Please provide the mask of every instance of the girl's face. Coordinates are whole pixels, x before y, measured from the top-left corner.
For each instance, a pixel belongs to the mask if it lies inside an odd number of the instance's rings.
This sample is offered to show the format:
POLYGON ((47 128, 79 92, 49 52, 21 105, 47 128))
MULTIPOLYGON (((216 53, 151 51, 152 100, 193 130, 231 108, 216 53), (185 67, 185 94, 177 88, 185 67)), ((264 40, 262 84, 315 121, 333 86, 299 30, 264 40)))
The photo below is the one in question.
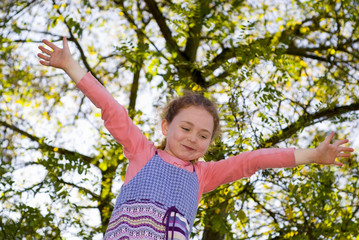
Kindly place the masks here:
POLYGON ((180 159, 187 161, 191 161, 199 158, 203 156, 207 150, 211 141, 214 125, 214 119, 210 113, 202 107, 196 106, 192 106, 181 109, 170 124, 165 120, 163 120, 161 126, 162 132, 167 138, 165 149, 166 152, 180 159))

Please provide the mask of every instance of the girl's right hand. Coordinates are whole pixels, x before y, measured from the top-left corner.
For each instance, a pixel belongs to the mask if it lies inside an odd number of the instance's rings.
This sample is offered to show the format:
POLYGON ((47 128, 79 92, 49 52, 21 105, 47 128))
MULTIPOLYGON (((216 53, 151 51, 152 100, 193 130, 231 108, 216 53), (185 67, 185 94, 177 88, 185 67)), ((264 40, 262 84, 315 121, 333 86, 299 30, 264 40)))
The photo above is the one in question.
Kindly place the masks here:
POLYGON ((71 65, 73 61, 73 59, 71 55, 66 37, 64 37, 63 40, 63 48, 58 47, 54 44, 46 40, 43 40, 43 43, 48 46, 52 49, 52 51, 42 46, 37 47, 43 52, 38 54, 38 56, 41 60, 40 61, 41 64, 47 66, 51 66, 57 68, 58 68, 65 70, 66 72, 71 65))

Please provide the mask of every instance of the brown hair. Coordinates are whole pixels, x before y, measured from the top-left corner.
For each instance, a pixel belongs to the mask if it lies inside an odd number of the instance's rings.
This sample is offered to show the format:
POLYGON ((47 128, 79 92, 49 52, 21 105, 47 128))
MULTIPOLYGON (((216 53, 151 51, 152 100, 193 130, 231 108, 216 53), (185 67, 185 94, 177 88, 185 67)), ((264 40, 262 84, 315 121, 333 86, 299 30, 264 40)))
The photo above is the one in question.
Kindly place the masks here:
MULTIPOLYGON (((217 107, 214 103, 207 98, 202 95, 196 93, 190 92, 185 92, 184 96, 174 99, 170 102, 167 105, 164 109, 161 115, 161 118, 166 120, 170 124, 174 118, 179 112, 181 109, 186 108, 192 106, 197 106, 202 107, 206 110, 212 115, 214 124, 213 132, 211 138, 212 140, 219 135, 220 131, 219 118, 217 107)), ((158 148, 163 150, 166 145, 166 138, 158 148)))

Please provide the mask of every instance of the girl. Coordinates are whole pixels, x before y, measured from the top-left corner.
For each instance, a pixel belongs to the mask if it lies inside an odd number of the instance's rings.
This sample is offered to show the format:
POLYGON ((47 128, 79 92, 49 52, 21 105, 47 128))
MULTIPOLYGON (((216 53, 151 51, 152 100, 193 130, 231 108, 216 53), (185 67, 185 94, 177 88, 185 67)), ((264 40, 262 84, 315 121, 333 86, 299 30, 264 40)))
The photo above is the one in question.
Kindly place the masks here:
POLYGON ((200 95, 189 95, 172 101, 166 108, 161 125, 162 132, 166 139, 164 150, 156 149, 153 143, 147 140, 137 127, 133 124, 126 111, 90 73, 86 73, 71 56, 66 38, 63 38, 63 49, 46 40, 42 41, 53 50, 38 46, 42 53, 38 54, 41 64, 62 69, 69 75, 76 85, 96 106, 102 110, 102 118, 106 127, 113 136, 124 148, 124 152, 129 162, 124 182, 117 200, 104 239, 188 239, 195 219, 198 204, 202 194, 211 191, 221 184, 225 184, 253 174, 259 169, 293 167, 302 164, 314 163, 327 165, 333 164, 341 167, 342 163, 336 161, 336 157, 349 157, 353 149, 341 146, 349 140, 340 140, 330 144, 335 133, 331 133, 316 149, 264 149, 248 152, 222 160, 210 162, 196 161, 205 154, 212 140, 218 132, 219 126, 219 118, 215 106, 207 99, 200 95))

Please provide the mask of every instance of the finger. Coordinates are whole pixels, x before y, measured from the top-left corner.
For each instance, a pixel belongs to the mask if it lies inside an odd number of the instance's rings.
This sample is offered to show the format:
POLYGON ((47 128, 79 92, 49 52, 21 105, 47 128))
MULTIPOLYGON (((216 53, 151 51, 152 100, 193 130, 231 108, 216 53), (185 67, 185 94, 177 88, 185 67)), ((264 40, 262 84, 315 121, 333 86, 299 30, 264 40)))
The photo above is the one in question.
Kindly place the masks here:
POLYGON ((56 45, 51 42, 47 41, 49 40, 44 39, 42 42, 54 50, 58 48, 56 45))
POLYGON ((324 142, 328 144, 330 144, 330 142, 331 142, 333 138, 335 133, 333 132, 332 132, 325 138, 324 142))
POLYGON ((45 66, 50 66, 49 63, 49 62, 44 61, 40 60, 39 62, 41 62, 39 63, 45 66))
POLYGON ((40 53, 39 52, 38 57, 39 57, 44 60, 49 61, 50 61, 50 57, 42 54, 40 53))
POLYGON ((338 151, 341 152, 352 152, 355 150, 353 148, 347 147, 338 147, 338 151))
POLYGON ((66 37, 63 37, 63 48, 69 49, 68 42, 66 37))
POLYGON ((52 51, 49 51, 51 50, 44 48, 46 47, 41 46, 37 47, 44 53, 49 54, 47 55, 51 55, 52 51))
POLYGON ((342 167, 344 165, 340 162, 336 161, 332 164, 337 166, 339 167, 342 167))
POLYGON ((349 142, 349 140, 347 139, 342 139, 344 140, 339 140, 334 143, 333 145, 337 146, 337 147, 344 144, 349 142))
POLYGON ((337 157, 344 158, 349 158, 351 155, 351 153, 339 153, 338 152, 337 157))

